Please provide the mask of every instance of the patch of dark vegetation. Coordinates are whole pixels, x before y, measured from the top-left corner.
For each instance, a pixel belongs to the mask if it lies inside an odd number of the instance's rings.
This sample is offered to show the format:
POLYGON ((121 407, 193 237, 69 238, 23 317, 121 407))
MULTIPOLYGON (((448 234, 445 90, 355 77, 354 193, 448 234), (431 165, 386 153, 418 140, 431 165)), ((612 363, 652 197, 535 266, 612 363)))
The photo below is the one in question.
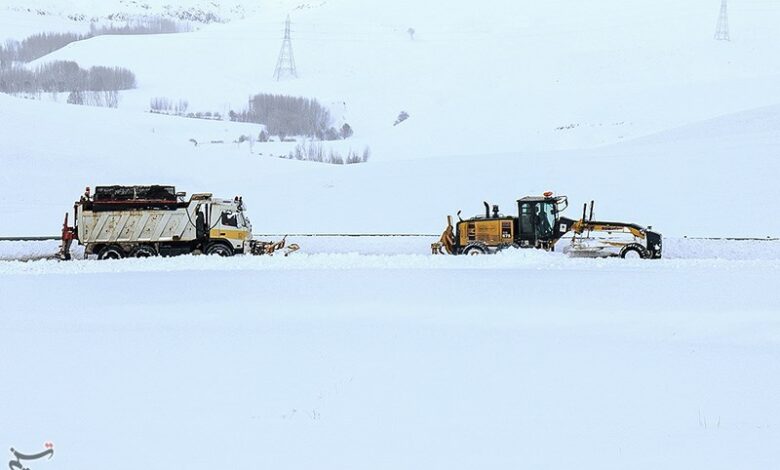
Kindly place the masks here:
POLYGON ((336 140, 327 138, 332 128, 333 137, 338 136, 338 132, 331 127, 332 118, 329 110, 320 104, 316 99, 272 94, 257 94, 250 99, 248 108, 238 112, 232 111, 228 115, 231 121, 258 123, 264 125, 269 134, 280 136, 280 140, 292 135, 299 136, 316 137, 322 140, 336 140))
MULTIPOLYGON (((0 48, 0 66, 9 66, 15 62, 27 63, 36 60, 75 42, 103 35, 132 35, 177 33, 191 31, 193 30, 191 23, 184 23, 161 17, 142 17, 117 23, 113 22, 107 25, 91 24, 89 33, 85 34, 69 33, 41 33, 30 36, 21 41, 7 40, 0 48)), ((120 18, 108 18, 116 21, 120 18)))
POLYGON ((68 92, 99 91, 115 91, 132 89, 136 87, 136 77, 130 70, 118 67, 104 67, 98 66, 87 69, 81 69, 77 63, 69 61, 57 61, 42 65, 31 70, 21 66, 13 66, 0 69, 0 92, 11 94, 49 92, 55 93, 68 92))

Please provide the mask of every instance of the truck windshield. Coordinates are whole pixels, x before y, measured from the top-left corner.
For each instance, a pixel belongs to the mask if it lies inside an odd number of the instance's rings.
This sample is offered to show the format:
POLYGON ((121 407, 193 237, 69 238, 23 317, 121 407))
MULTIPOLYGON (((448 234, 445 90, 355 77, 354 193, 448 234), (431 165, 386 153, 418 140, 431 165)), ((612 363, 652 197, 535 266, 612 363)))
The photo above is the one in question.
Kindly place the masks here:
POLYGON ((238 227, 239 225, 238 219, 237 215, 238 213, 230 211, 223 211, 221 218, 221 223, 223 226, 234 227, 238 227))

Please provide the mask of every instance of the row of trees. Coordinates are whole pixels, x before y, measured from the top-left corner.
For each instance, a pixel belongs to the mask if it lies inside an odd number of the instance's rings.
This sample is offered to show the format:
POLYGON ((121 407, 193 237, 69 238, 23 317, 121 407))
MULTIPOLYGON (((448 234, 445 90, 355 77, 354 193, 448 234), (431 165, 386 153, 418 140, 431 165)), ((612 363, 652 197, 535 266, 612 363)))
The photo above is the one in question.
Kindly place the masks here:
POLYGON ((320 104, 316 99, 270 94, 257 94, 250 99, 248 109, 238 112, 230 111, 229 115, 230 121, 249 122, 263 124, 270 135, 278 135, 283 138, 288 135, 292 135, 312 137, 323 137, 331 127, 332 118, 328 109, 320 104))
POLYGON ((112 24, 99 26, 93 23, 90 27, 90 32, 86 34, 68 33, 41 33, 30 36, 21 41, 8 40, 0 46, 0 66, 8 66, 14 62, 28 63, 66 46, 71 43, 101 35, 132 35, 173 33, 191 31, 193 27, 188 23, 182 23, 161 17, 145 17, 118 25, 112 24))
POLYGON ((189 107, 189 102, 186 100, 174 100, 164 97, 155 97, 150 100, 150 111, 154 113, 165 114, 170 114, 180 116, 185 116, 189 107))
MULTIPOLYGON (((259 142, 267 142, 273 134, 279 137, 280 142, 291 136, 301 136, 330 141, 349 138, 353 135, 353 130, 349 124, 345 123, 338 129, 330 125, 332 120, 329 110, 314 99, 282 95, 258 94, 250 99, 249 107, 239 112, 231 110, 228 114, 228 119, 237 122, 250 122, 264 125, 265 128, 258 137, 259 142)), ((221 114, 212 112, 200 113, 188 112, 189 104, 187 100, 156 97, 150 100, 150 112, 155 113, 206 119, 222 119, 221 114)))
POLYGON ((69 61, 57 61, 42 65, 33 70, 18 66, 0 68, 0 92, 12 94, 17 93, 92 91, 116 91, 136 88, 136 76, 129 70, 124 68, 95 66, 89 69, 81 69, 77 63, 69 61))
POLYGON ((0 46, 0 65, 9 66, 14 62, 21 62, 25 63, 30 62, 62 48, 71 43, 80 40, 88 38, 89 35, 78 34, 74 33, 39 33, 31 36, 21 41, 7 40, 4 45, 0 46))
POLYGON ((70 92, 67 99, 67 103, 71 104, 92 106, 114 108, 118 108, 119 98, 119 93, 113 89, 109 91, 74 91, 70 92))
POLYGON ((124 24, 118 25, 112 23, 108 25, 97 25, 91 22, 90 29, 90 36, 111 35, 131 35, 154 34, 165 34, 187 32, 193 31, 193 27, 191 23, 187 22, 180 22, 158 16, 132 19, 125 21, 124 24))
POLYGON ((370 147, 366 146, 361 154, 350 149, 345 156, 338 151, 331 148, 326 153, 322 144, 310 141, 308 145, 298 143, 294 150, 289 152, 287 156, 282 158, 310 161, 340 165, 349 164, 365 163, 369 160, 371 153, 370 147))

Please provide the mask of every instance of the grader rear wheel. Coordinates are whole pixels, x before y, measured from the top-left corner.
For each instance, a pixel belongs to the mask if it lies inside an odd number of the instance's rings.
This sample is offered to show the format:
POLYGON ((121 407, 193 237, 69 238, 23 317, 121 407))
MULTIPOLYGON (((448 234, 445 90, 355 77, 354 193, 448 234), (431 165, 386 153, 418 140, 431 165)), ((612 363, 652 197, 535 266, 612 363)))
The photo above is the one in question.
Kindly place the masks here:
POLYGON ((487 246, 482 243, 478 242, 473 242, 465 247, 463 251, 464 255, 474 256, 481 255, 490 253, 487 246))

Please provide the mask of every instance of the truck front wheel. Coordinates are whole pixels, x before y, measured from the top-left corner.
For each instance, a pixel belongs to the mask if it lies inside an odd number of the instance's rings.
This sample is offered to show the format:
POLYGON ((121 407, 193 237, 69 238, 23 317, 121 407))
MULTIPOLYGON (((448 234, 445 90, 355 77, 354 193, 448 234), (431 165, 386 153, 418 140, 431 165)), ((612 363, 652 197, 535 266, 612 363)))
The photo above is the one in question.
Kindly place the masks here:
POLYGON ((222 242, 212 242, 207 245, 205 249, 205 255, 217 255, 225 257, 232 256, 234 255, 234 251, 232 247, 222 242))

